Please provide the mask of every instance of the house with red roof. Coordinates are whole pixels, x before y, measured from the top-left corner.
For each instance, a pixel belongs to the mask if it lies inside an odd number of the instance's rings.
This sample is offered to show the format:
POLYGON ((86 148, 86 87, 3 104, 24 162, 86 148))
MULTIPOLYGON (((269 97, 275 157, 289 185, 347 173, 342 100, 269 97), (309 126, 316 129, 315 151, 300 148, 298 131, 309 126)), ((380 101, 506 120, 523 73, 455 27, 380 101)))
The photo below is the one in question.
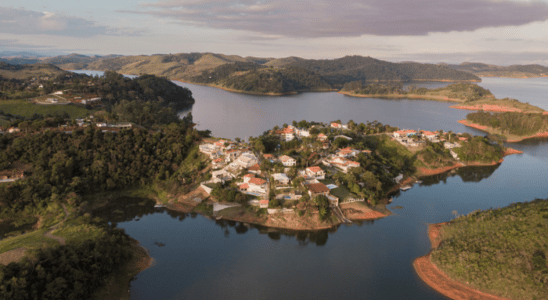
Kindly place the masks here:
POLYGON ((279 158, 283 165, 287 167, 292 166, 296 166, 296 160, 290 156, 284 155, 279 158))
POLYGON ((262 193, 262 194, 266 193, 266 180, 259 178, 251 178, 248 182, 249 187, 248 190, 249 192, 253 192, 262 193))
POLYGON ((325 171, 324 171, 318 166, 314 166, 306 168, 305 173, 306 176, 308 177, 312 177, 316 179, 325 179, 325 171))

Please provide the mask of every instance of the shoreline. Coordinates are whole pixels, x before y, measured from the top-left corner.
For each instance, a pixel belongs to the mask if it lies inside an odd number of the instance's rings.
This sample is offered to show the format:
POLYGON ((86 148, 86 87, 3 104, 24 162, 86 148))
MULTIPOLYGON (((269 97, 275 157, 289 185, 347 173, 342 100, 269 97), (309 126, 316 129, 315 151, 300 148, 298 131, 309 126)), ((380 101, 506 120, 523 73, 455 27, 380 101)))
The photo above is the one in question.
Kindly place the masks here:
POLYGON ((427 255, 417 258, 413 262, 413 266, 417 274, 426 285, 447 297, 456 300, 480 299, 493 300, 511 300, 483 292, 473 288, 466 284, 453 280, 436 266, 431 260, 431 252, 437 248, 440 242, 439 235, 441 228, 450 222, 443 222, 445 223, 430 224, 428 230, 428 234, 431 244, 431 250, 427 255))
MULTIPOLYGON (((432 169, 423 168, 419 167, 417 172, 415 175, 418 177, 424 177, 441 174, 451 170, 456 169, 462 167, 466 167, 473 166, 471 167, 480 166, 491 166, 499 164, 505 160, 502 158, 498 161, 494 161, 489 163, 475 162, 469 162, 465 164, 461 162, 457 162, 455 165, 449 166, 432 169)), ((503 157, 514 154, 522 154, 522 151, 507 147, 503 155, 503 157)))
MULTIPOLYGON (((523 141, 527 139, 544 138, 548 138, 548 132, 540 132, 533 135, 522 137, 516 138, 518 139, 508 139, 504 142, 511 143, 515 143, 523 141)), ((461 120, 457 121, 457 122, 466 126, 486 132, 491 134, 492 132, 489 127, 473 123, 465 119, 461 120)))
POLYGON ((342 91, 338 91, 337 93, 352 97, 369 98, 393 99, 408 99, 425 100, 430 101, 453 102, 465 102, 465 100, 456 98, 452 98, 441 96, 428 96, 413 94, 406 95, 398 94, 356 94, 349 92, 342 91))
POLYGON ((522 109, 511 107, 495 105, 487 104, 480 104, 478 105, 453 105, 449 107, 451 108, 465 110, 482 111, 480 110, 491 112, 506 112, 527 113, 535 113, 547 115, 548 113, 547 111, 523 111, 522 109))
POLYGON ((285 96, 296 95, 302 93, 309 93, 307 92, 313 93, 334 92, 338 91, 337 89, 317 90, 295 91, 282 93, 278 93, 268 92, 270 93, 253 92, 238 90, 229 88, 214 84, 200 83, 193 82, 180 79, 173 79, 173 81, 178 81, 184 83, 192 84, 196 85, 205 86, 216 88, 226 91, 230 92, 250 95, 263 96, 285 96))
MULTIPOLYGON (((297 215, 295 214, 274 214, 272 215, 267 215, 266 221, 262 222, 258 222, 252 219, 246 219, 244 214, 242 218, 222 216, 217 216, 224 220, 240 222, 271 228, 288 230, 299 231, 313 231, 329 229, 344 223, 339 220, 337 222, 330 225, 314 226, 291 226, 287 225, 292 221, 279 222, 276 217, 292 217, 297 215)), ((349 217, 345 215, 348 219, 357 221, 372 220, 386 217, 390 215, 378 211, 371 208, 367 207, 366 211, 360 210, 360 216, 349 217)), ((166 207, 167 209, 180 212, 189 213, 189 209, 175 204, 171 204, 166 207)), ((207 218, 214 218, 216 217, 200 212, 196 212, 207 218)), ((350 204, 352 203, 342 203, 341 205, 350 204)), ((313 217, 317 217, 316 213, 313 217)), ((341 210, 345 208, 341 207, 341 210)), ((304 218, 302 217, 297 217, 298 218, 304 218)))

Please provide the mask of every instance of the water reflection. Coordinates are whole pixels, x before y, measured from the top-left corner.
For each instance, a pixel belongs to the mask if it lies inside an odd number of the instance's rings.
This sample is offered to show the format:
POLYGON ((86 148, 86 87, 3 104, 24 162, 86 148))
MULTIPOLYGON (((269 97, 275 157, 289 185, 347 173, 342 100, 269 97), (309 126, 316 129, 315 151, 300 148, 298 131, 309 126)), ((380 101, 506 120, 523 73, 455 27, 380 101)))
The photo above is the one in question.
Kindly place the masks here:
POLYGON ((548 157, 548 151, 546 151, 544 147, 538 147, 540 146, 544 146, 548 144, 548 138, 534 138, 532 139, 527 139, 517 143, 505 143, 505 147, 510 147, 514 149, 522 151, 526 151, 528 155, 535 157, 544 158, 548 157))
POLYGON ((441 182, 446 183, 448 178, 457 176, 461 177, 463 182, 479 182, 490 177, 500 166, 500 164, 497 164, 493 166, 474 166, 464 167, 456 169, 440 174, 426 177, 422 178, 422 183, 420 183, 420 186, 432 186, 441 183, 441 182))
POLYGON ((109 204, 94 211, 94 215, 113 223, 125 222, 134 220, 137 221, 144 216, 155 213, 158 210, 154 207, 155 201, 146 198, 132 197, 121 197, 116 199, 116 201, 111 201, 109 204))

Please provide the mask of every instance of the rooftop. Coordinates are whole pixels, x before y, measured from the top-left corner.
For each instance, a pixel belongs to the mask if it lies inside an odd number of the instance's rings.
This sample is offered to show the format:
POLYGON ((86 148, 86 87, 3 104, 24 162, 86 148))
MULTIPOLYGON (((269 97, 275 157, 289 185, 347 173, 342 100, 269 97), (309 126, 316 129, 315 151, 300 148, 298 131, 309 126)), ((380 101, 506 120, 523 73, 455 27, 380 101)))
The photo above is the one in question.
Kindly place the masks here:
POLYGON ((313 183, 315 184, 310 184, 306 187, 313 193, 320 193, 329 192, 329 189, 325 184, 321 183, 313 183))

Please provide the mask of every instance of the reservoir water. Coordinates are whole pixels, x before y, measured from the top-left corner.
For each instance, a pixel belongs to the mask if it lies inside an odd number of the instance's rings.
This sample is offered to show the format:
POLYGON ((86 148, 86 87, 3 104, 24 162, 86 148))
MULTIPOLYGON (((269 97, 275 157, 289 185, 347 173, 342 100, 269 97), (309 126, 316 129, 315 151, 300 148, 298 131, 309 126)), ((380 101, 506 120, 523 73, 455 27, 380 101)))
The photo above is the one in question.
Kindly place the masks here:
MULTIPOLYGON (((186 214, 148 208, 143 211, 129 213, 123 219, 113 220, 131 236, 140 241, 156 261, 155 265, 139 274, 131 284, 131 299, 446 299, 422 282, 414 272, 412 262, 415 258, 427 254, 431 247, 426 233, 428 224, 452 220, 456 214, 467 214, 473 210, 505 206, 511 203, 548 197, 548 181, 545 175, 548 168, 548 140, 533 140, 509 146, 524 151, 523 154, 508 156, 499 166, 462 168, 451 173, 426 178, 411 189, 396 196, 388 207, 394 214, 380 220, 342 225, 334 229, 312 232, 292 232, 249 226, 236 222, 214 221, 195 214, 186 214), (155 242, 166 244, 160 248, 155 242)), ((215 136, 230 138, 256 136, 276 125, 304 119, 324 122, 340 119, 345 122, 352 118, 355 122, 377 121, 399 127, 434 130, 439 129, 484 134, 461 125, 455 121, 464 118, 468 111, 450 109, 451 103, 415 100, 394 100, 353 98, 334 93, 309 93, 284 97, 262 97, 230 93, 214 88, 178 83, 191 89, 197 102, 191 110, 199 129, 210 129, 215 136)), ((498 98, 511 97, 548 109, 548 101, 545 97, 548 86, 548 79, 513 79, 485 78, 480 85, 491 90, 498 98)))

